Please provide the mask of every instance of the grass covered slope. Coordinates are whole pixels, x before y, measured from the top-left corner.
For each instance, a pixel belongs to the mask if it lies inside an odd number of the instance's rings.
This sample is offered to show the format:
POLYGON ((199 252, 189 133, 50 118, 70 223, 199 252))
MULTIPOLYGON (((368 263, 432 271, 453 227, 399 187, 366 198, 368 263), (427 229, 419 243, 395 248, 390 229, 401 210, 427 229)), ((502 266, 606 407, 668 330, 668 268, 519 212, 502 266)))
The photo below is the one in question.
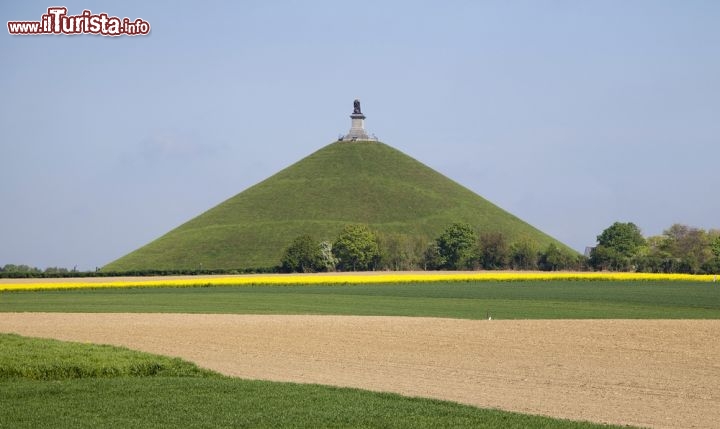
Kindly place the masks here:
POLYGON ((320 240, 332 240, 343 226, 350 223, 364 223, 379 231, 425 236, 429 240, 437 236, 452 222, 467 222, 480 231, 501 231, 511 240, 525 238, 535 241, 541 248, 557 241, 464 187, 390 146, 377 142, 334 142, 267 179, 251 187, 139 249, 105 266, 104 271, 123 271, 147 269, 193 269, 201 266, 206 269, 223 269, 276 266, 284 249, 299 234, 309 234, 320 240))

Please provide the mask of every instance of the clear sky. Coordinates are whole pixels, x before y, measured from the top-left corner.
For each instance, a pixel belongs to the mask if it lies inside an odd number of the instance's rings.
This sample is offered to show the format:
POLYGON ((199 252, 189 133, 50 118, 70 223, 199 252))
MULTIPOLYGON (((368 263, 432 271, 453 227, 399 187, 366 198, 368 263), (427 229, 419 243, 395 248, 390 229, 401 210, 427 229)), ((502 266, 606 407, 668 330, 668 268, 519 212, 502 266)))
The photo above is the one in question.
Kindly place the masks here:
POLYGON ((633 221, 648 235, 657 235, 675 222, 706 228, 720 228, 720 3, 714 0, 520 1, 209 1, 70 1, 61 4, 32 1, 1 2, 1 21, 38 20, 49 6, 64 5, 73 16, 87 9, 112 16, 145 19, 152 27, 148 36, 49 35, 12 37, 5 28, 0 40, 0 264, 6 263, 95 269, 131 251, 329 143, 349 130, 353 98, 361 98, 366 128, 387 143, 444 174, 533 225, 580 251, 614 221, 633 221))

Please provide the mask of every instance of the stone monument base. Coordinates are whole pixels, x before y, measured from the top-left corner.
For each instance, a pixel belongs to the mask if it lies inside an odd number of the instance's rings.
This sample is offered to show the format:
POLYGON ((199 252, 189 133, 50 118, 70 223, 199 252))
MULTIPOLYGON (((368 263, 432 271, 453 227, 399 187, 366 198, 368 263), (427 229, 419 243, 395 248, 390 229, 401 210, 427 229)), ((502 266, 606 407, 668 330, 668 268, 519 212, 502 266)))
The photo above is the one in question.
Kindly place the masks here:
POLYGON ((355 100, 354 103, 355 111, 350 116, 352 121, 349 133, 339 139, 342 141, 378 141, 377 137, 368 135, 364 128, 364 123, 365 115, 361 113, 360 108, 359 100, 355 100))
POLYGON ((357 141, 361 140, 368 141, 377 141, 378 139, 372 135, 372 137, 368 135, 364 128, 364 122, 365 116, 362 114, 351 114, 351 127, 348 134, 345 135, 342 140, 347 141, 357 141))

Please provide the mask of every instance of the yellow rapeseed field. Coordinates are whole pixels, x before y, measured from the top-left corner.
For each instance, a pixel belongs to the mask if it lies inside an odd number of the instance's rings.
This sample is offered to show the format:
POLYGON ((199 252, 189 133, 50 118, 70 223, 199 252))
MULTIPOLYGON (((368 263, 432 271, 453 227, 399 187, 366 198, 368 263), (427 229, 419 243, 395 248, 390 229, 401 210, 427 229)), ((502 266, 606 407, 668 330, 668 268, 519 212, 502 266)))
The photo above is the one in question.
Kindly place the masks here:
POLYGON ((359 284, 382 283, 506 281, 550 281, 554 280, 601 281, 694 281, 709 282, 718 281, 715 275, 589 272, 503 272, 484 271, 480 272, 402 272, 292 274, 243 275, 229 276, 207 276, 115 278, 104 278, 100 277, 77 279, 24 279, 20 280, 10 279, 0 281, 0 291, 77 289, 90 288, 159 287, 227 286, 242 285, 297 285, 320 284, 359 284))

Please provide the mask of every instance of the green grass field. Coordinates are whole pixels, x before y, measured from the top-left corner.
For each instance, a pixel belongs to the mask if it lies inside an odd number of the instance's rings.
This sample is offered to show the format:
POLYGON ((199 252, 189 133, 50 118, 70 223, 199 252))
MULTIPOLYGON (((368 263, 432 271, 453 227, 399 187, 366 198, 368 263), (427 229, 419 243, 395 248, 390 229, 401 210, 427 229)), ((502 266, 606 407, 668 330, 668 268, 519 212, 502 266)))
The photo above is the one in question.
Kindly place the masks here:
POLYGON ((0 292, 0 312, 38 311, 49 312, 176 312, 199 313, 383 315, 483 319, 489 314, 496 319, 583 319, 592 318, 711 319, 720 318, 720 287, 715 283, 661 282, 567 281, 537 282, 522 282, 414 283, 410 284, 267 286, 109 289, 23 292, 0 292))
POLYGON ((194 364, 179 359, 154 355, 106 345, 81 344, 44 339, 27 338, 12 334, 0 334, 0 381, 11 380, 60 380, 88 378, 145 377, 149 376, 162 377, 209 377, 218 375, 211 371, 200 369, 194 364))
POLYGON ((179 360, 113 347, 24 338, 0 333, 0 428, 37 428, 42 427, 65 428, 149 428, 328 427, 442 428, 461 427, 486 428, 567 428, 577 429, 607 427, 600 425, 483 409, 447 402, 341 388, 233 379, 208 371, 198 369, 195 365, 179 360), (131 368, 145 368, 137 372, 131 368))

